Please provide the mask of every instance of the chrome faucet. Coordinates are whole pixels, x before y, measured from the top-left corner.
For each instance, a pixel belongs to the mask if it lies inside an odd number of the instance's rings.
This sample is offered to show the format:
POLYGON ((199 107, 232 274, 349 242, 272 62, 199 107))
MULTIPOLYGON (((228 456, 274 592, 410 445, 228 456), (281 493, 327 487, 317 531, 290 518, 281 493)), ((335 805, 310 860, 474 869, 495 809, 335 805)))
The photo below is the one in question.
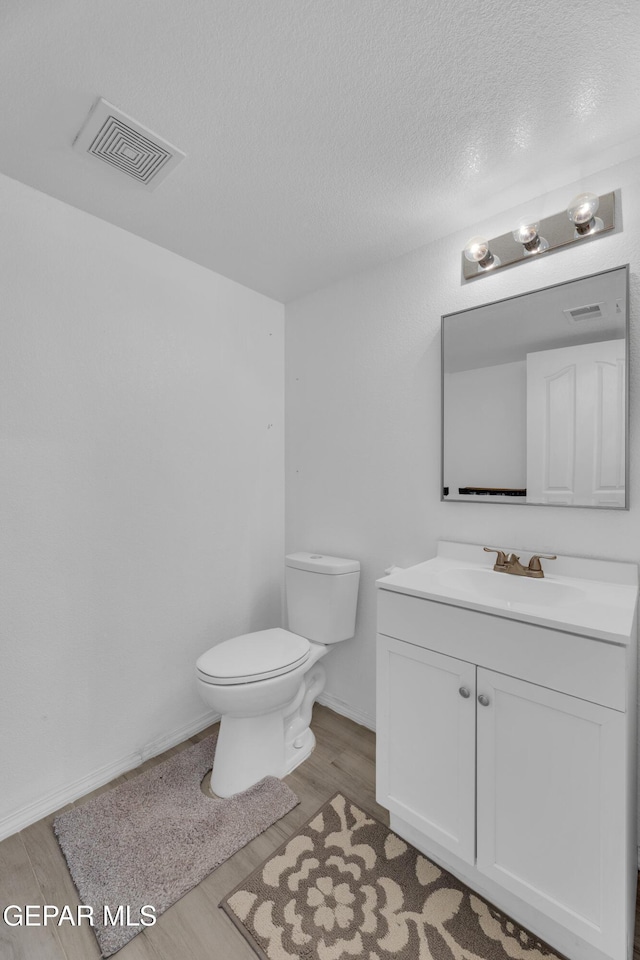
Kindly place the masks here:
POLYGON ((524 576, 534 578, 544 578, 544 573, 540 561, 543 559, 553 560, 558 558, 554 555, 534 555, 530 558, 528 566, 524 567, 520 562, 520 558, 513 553, 507 555, 504 551, 493 548, 484 547, 484 552, 495 552, 497 556, 493 571, 506 573, 519 576, 524 576))

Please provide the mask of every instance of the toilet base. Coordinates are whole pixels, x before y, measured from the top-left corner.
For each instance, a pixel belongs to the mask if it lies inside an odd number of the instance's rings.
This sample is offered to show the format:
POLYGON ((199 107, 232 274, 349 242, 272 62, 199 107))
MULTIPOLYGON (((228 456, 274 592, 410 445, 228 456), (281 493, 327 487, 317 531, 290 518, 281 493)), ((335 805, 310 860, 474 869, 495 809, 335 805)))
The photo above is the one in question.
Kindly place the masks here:
POLYGON ((310 726, 313 704, 325 685, 326 675, 322 665, 315 663, 303 677, 298 692, 292 701, 282 708, 266 714, 246 717, 222 715, 211 777, 211 789, 217 796, 225 798, 246 789, 266 776, 284 777, 309 757, 315 746, 316 740, 310 726))
POLYGON ((316 743, 315 735, 311 729, 307 728, 305 732, 298 738, 301 745, 297 747, 292 744, 288 745, 286 749, 286 768, 285 775, 289 774, 311 755, 315 747, 316 743))

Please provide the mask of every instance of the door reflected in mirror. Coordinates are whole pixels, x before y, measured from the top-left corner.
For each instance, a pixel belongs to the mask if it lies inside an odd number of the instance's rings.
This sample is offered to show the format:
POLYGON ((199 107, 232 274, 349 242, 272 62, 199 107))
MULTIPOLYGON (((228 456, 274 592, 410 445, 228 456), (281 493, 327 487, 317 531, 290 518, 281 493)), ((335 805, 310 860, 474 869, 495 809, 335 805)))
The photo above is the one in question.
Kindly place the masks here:
POLYGON ((455 501, 518 503, 626 509, 627 468, 628 350, 628 265, 442 317, 442 392, 443 414, 442 500, 455 501))

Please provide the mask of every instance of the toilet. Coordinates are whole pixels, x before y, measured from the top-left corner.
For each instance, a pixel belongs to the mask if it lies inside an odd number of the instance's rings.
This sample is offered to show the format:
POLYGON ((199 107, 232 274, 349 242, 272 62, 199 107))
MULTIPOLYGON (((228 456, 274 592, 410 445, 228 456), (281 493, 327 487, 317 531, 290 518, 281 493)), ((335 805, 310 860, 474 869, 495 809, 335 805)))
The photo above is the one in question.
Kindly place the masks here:
POLYGON ((205 703, 222 716, 211 778, 211 791, 224 798, 243 790, 268 775, 282 777, 289 773, 310 755, 316 743, 310 725, 313 703, 324 688, 326 676, 321 660, 334 644, 351 638, 354 634, 360 567, 359 561, 310 553, 295 553, 287 556, 285 578, 289 630, 274 628, 241 635, 222 642, 201 655, 196 664, 198 690, 205 703))

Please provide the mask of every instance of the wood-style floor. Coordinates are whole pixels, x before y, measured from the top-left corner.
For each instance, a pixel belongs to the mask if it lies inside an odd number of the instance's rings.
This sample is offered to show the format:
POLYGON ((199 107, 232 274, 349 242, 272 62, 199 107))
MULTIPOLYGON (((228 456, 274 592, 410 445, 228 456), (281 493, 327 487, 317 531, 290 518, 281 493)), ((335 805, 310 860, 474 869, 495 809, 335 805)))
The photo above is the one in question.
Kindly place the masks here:
MULTIPOLYGON (((218 906, 218 902, 312 815, 338 789, 387 824, 388 812, 375 803, 375 734, 316 703, 312 725, 318 743, 313 755, 285 780, 300 798, 300 805, 232 857, 162 915, 156 925, 145 929, 116 954, 118 960, 256 960, 255 954, 218 906)), ((74 911, 79 899, 51 827, 55 813, 0 843, 0 904, 55 904, 61 908, 68 903, 74 911)), ((8 927, 0 921, 0 960, 100 960, 100 950, 89 926, 8 927)), ((212 733, 212 727, 88 795, 94 796, 134 776, 212 733)), ((636 913, 636 936, 634 960, 640 960, 640 898, 636 913)))
MULTIPOLYGON (((116 954, 117 960, 256 960, 256 955, 218 906, 220 901, 338 790, 388 824, 388 812, 376 804, 374 776, 375 734, 316 703, 312 726, 318 743, 311 757, 285 780, 301 800, 297 807, 232 857, 163 914, 155 926, 146 928, 116 954)), ((9 904, 70 905, 74 911, 79 899, 51 826, 59 810, 0 843, 0 909, 9 904)), ((90 926, 7 927, 0 918, 0 960, 99 960, 100 952, 90 926)), ((133 777, 212 733, 214 726, 77 801, 81 802, 133 777)))

